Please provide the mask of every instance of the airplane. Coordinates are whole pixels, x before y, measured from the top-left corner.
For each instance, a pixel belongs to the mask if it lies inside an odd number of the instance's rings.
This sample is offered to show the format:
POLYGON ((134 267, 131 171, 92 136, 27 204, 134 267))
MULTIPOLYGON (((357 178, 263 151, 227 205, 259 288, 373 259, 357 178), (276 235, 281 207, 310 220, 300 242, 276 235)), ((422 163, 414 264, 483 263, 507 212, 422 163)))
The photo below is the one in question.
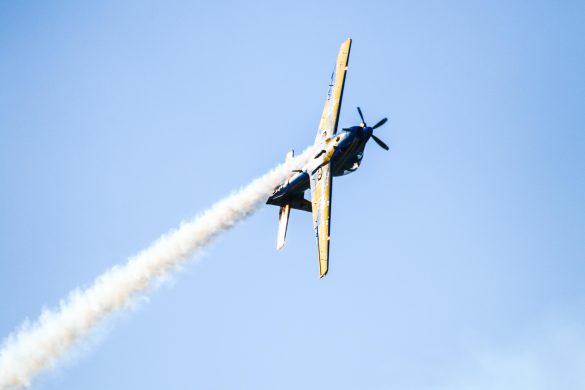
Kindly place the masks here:
MULTIPOLYGON (((387 117, 381 120, 373 126, 368 126, 365 121, 361 109, 357 108, 361 121, 359 125, 343 129, 337 134, 338 121, 352 40, 348 39, 342 43, 332 75, 328 93, 315 140, 316 155, 300 169, 293 172, 283 183, 276 187, 273 193, 267 200, 267 204, 280 206, 277 239, 277 250, 284 246, 290 210, 295 209, 312 212, 314 230, 317 238, 320 276, 322 278, 327 274, 329 266, 329 254, 332 177, 345 175, 356 171, 361 163, 367 142, 372 139, 385 150, 389 150, 388 146, 372 132, 387 122, 387 117), (304 194, 309 188, 311 192, 311 201, 305 199, 304 194)), ((295 151, 291 150, 287 153, 285 161, 292 159, 295 151)))

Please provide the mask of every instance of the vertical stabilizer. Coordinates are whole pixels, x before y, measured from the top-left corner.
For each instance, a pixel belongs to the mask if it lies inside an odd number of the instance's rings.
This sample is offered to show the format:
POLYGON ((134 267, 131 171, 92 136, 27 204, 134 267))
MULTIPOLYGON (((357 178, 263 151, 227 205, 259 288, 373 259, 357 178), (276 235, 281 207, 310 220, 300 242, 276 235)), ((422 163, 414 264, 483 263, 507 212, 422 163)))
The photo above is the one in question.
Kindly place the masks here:
MULTIPOLYGON (((278 251, 284 246, 285 242, 286 234, 290 212, 290 204, 287 203, 281 206, 279 212, 279 221, 277 237, 277 242, 276 247, 278 251)), ((286 156, 285 161, 291 160, 294 156, 294 150, 290 150, 286 156)))

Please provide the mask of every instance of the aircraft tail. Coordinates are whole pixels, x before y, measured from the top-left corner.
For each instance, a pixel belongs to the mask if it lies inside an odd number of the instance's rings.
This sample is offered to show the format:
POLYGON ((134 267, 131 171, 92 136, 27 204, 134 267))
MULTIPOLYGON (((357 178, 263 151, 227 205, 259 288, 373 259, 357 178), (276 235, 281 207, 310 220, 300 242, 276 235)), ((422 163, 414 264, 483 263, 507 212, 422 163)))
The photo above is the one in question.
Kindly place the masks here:
POLYGON ((290 205, 286 204, 280 207, 279 218, 279 222, 277 238, 277 246, 276 244, 277 250, 282 249, 285 243, 285 240, 288 222, 289 217, 290 213, 290 205))
MULTIPOLYGON (((281 250, 285 243, 286 234, 290 212, 291 206, 289 202, 280 206, 279 215, 279 221, 277 237, 277 242, 276 246, 277 250, 281 250)), ((285 161, 291 160, 294 156, 294 150, 290 150, 285 157, 285 161)))

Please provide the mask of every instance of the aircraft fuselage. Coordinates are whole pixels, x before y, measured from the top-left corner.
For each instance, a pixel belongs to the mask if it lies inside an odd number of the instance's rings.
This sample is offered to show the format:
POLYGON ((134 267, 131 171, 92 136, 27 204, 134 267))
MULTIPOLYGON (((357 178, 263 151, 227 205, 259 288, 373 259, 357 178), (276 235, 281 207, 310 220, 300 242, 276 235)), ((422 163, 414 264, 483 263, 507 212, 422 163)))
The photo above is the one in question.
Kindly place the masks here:
POLYGON ((291 176, 288 180, 275 190, 274 194, 269 198, 268 203, 276 205, 286 203, 289 198, 301 196, 310 186, 309 178, 311 174, 317 170, 323 165, 331 161, 332 172, 333 176, 341 176, 354 172, 360 165, 363 155, 365 146, 372 134, 372 127, 353 126, 353 127, 346 129, 327 139, 321 145, 321 151, 317 147, 315 157, 305 165, 302 170, 291 176))

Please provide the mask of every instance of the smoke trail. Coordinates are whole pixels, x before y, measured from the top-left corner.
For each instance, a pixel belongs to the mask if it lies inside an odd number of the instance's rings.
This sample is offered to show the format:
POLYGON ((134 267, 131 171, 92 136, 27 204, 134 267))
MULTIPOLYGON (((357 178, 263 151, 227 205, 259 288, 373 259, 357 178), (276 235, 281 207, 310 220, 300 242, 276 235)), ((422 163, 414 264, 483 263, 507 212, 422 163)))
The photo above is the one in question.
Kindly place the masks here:
POLYGON ((202 214, 191 221, 182 223, 179 228, 164 235, 156 241, 149 248, 132 257, 124 266, 115 266, 97 278, 92 286, 84 290, 73 290, 67 299, 61 302, 58 310, 45 310, 34 324, 23 328, 10 335, 5 341, 0 352, 0 390, 14 389, 29 386, 33 377, 43 370, 52 367, 56 361, 60 357, 95 325, 111 313, 126 308, 134 297, 145 289, 156 279, 168 273, 192 254, 203 247, 219 234, 231 228, 258 208, 277 185, 286 178, 293 169, 297 169, 310 157, 311 147, 296 158, 278 166, 266 174, 254 180, 242 189, 218 202, 202 214))

